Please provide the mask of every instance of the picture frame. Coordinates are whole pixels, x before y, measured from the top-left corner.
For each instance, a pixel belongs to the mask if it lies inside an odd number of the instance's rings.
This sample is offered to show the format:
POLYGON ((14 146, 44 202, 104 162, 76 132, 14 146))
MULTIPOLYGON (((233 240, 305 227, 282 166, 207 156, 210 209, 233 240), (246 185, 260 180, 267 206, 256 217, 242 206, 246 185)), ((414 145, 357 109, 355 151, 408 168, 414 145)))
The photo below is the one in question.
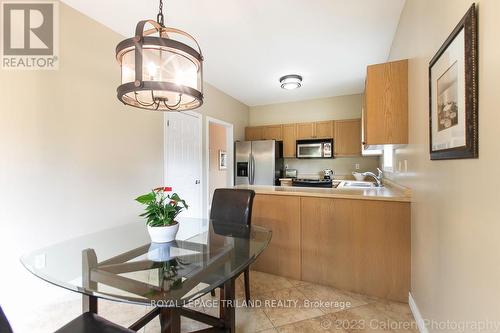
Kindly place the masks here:
POLYGON ((429 63, 429 141, 430 160, 436 160, 475 158, 479 158, 478 129, 478 33, 476 6, 473 4, 429 63))
POLYGON ((227 168, 227 152, 224 150, 219 150, 219 170, 226 170, 227 168))

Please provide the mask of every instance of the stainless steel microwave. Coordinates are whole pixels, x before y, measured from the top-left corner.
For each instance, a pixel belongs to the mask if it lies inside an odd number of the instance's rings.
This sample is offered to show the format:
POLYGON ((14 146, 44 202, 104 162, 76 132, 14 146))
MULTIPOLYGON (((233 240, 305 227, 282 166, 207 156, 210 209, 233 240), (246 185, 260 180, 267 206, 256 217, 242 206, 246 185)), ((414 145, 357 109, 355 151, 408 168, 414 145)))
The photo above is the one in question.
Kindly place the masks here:
POLYGON ((333 158, 333 139, 322 139, 320 140, 298 140, 296 143, 296 150, 297 158, 333 158))

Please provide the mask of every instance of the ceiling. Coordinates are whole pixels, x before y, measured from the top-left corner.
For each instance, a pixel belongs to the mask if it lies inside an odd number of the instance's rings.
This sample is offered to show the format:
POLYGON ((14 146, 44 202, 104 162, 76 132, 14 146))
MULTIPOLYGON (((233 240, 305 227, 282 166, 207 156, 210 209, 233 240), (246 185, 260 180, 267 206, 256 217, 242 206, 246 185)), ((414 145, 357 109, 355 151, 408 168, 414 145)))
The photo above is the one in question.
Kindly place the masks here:
MULTIPOLYGON (((205 60, 204 67, 205 81, 250 106, 302 100, 315 98, 360 93, 363 89, 366 65, 386 61, 405 0, 222 0, 166 0, 164 5, 166 25, 182 29, 193 35, 201 45, 205 60), (300 89, 287 91, 280 88, 278 79, 285 74, 299 74, 303 76, 303 85, 300 89)), ((154 19, 158 10, 158 0, 62 0, 67 4, 124 36, 132 37, 137 21, 148 18, 154 19)))

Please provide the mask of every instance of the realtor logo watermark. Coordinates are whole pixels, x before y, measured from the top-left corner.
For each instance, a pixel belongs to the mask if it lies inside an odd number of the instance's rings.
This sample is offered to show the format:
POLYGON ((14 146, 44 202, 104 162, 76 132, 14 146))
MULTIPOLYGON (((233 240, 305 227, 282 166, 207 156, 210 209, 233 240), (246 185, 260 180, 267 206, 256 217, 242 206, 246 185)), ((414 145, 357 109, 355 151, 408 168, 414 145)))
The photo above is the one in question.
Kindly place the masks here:
POLYGON ((1 63, 2 69, 42 70, 54 70, 58 69, 59 51, 59 10, 57 1, 1 1, 2 36, 1 63))

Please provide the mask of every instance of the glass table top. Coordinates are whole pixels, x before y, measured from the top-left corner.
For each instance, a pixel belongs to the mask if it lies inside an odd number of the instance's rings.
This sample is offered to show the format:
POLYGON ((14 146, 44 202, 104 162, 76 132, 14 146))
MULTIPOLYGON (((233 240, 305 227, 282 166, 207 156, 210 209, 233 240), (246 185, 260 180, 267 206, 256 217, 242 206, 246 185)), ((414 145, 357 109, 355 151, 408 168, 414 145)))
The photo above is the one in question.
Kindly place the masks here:
POLYGON ((205 294, 237 275, 256 259, 259 254, 266 248, 271 238, 271 231, 261 227, 219 223, 205 219, 179 218, 180 228, 175 241, 168 243, 151 243, 144 223, 132 223, 69 240, 37 250, 23 256, 20 261, 28 270, 38 277, 52 284, 77 292, 102 298, 140 304, 151 305, 152 301, 171 301, 183 305, 205 294))

